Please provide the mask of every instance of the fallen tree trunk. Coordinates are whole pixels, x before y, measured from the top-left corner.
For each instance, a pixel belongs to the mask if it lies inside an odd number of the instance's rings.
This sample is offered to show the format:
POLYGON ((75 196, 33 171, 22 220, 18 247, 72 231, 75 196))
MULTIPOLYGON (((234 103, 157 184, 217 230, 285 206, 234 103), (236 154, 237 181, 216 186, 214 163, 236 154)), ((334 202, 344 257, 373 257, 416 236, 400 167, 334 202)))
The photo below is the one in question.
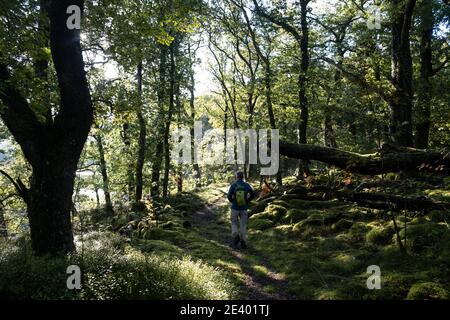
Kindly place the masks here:
POLYGON ((408 197, 390 194, 365 192, 340 192, 336 195, 339 199, 354 202, 361 206, 365 206, 378 209, 385 209, 395 211, 407 210, 428 212, 432 210, 446 210, 450 207, 450 203, 444 202, 436 201, 424 196, 412 197, 408 197))
POLYGON ((316 200, 333 199, 338 199, 342 201, 353 202, 359 205, 376 209, 383 209, 394 211, 408 210, 413 211, 422 211, 426 213, 432 210, 450 210, 450 203, 443 201, 437 201, 425 196, 420 196, 410 197, 378 192, 359 192, 347 190, 333 190, 321 185, 308 188, 301 186, 296 186, 280 197, 280 200, 293 199, 300 199, 312 201, 316 200), (318 192, 323 192, 323 196, 318 196, 314 194, 318 192))
POLYGON ((360 154, 327 147, 305 144, 296 144, 283 141, 280 141, 280 154, 290 158, 298 159, 319 161, 352 172, 362 174, 373 175, 391 172, 408 171, 424 171, 440 173, 446 173, 450 172, 450 153, 448 150, 440 152, 436 151, 407 148, 391 147, 382 149, 380 153, 368 154, 360 154))

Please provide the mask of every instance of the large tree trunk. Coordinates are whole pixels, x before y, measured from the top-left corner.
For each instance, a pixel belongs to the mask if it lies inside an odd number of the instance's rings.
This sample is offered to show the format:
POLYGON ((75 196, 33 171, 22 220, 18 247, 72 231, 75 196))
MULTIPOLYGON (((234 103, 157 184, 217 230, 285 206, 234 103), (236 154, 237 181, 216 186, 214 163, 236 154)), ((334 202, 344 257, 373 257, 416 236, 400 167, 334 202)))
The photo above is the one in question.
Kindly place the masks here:
POLYGON ((68 166, 57 165, 58 162, 63 162, 61 158, 69 157, 67 155, 61 156, 58 154, 53 154, 53 159, 44 164, 42 171, 33 170, 33 175, 27 201, 29 222, 30 226, 32 244, 35 251, 42 254, 50 252, 71 252, 74 248, 70 212, 72 205, 72 196, 74 184, 76 165, 68 166))
MULTIPOLYGON (((137 116, 138 115, 139 129, 138 152, 136 170, 136 183, 135 202, 137 203, 142 200, 143 188, 143 169, 145 160, 146 144, 146 125, 145 120, 143 114, 143 106, 140 104, 137 116)), ((138 94, 140 98, 140 103, 142 103, 142 61, 140 61, 138 65, 137 71, 138 89, 138 94)))
MULTIPOLYGON (((124 144, 124 153, 126 156, 128 161, 127 162, 130 162, 130 158, 132 157, 131 150, 130 123, 126 122, 123 125, 122 136, 122 140, 124 144)), ((135 183, 134 177, 133 168, 130 163, 128 163, 127 166, 127 192, 128 200, 131 201, 133 195, 135 183)))
POLYGON ((298 143, 303 144, 307 144, 307 129, 309 117, 308 100, 306 93, 307 78, 309 65, 309 32, 307 20, 307 10, 308 0, 300 0, 301 12, 301 22, 302 36, 300 42, 301 59, 301 63, 299 77, 299 99, 300 105, 299 122, 298 143))
POLYGON ((37 118, 27 101, 9 80, 10 76, 7 66, 0 64, 0 84, 3 88, 0 92, 0 98, 5 106, 1 111, 1 116, 6 125, 21 147, 27 161, 32 165, 33 173, 29 190, 23 189, 21 193, 27 205, 33 251, 39 254, 53 254, 74 251, 74 246, 70 214, 75 175, 78 161, 89 132, 93 119, 93 110, 87 81, 85 73, 80 42, 80 30, 71 30, 66 27, 67 7, 74 4, 83 9, 83 0, 54 0, 48 2, 46 7, 50 20, 50 39, 52 56, 58 80, 61 101, 58 115, 51 125, 43 125, 37 118))
POLYGON ((391 28, 392 34, 391 44, 392 48, 392 78, 394 89, 393 95, 390 100, 391 115, 390 118, 390 134, 394 141, 401 146, 412 147, 413 143, 412 126, 412 116, 413 94, 412 80, 413 76, 411 51, 410 46, 410 32, 412 21, 412 17, 416 0, 407 0, 404 5, 400 6, 402 0, 391 0, 393 13, 393 19, 391 28))
MULTIPOLYGON (((264 81, 265 87, 266 103, 271 129, 277 129, 276 121, 273 109, 272 96, 272 82, 271 84, 272 78, 272 72, 269 58, 268 58, 264 60, 265 62, 265 70, 264 81)), ((282 181, 282 174, 280 170, 279 170, 276 175, 276 181, 279 186, 282 186, 283 182, 282 181)))
POLYGON ((363 174, 373 175, 390 172, 409 171, 432 171, 437 173, 450 171, 450 154, 448 150, 443 152, 433 151, 426 151, 409 148, 397 148, 386 144, 382 154, 377 153, 365 155, 319 146, 304 144, 296 144, 280 141, 280 154, 295 159, 314 160, 326 163, 348 171, 363 174))
POLYGON ((113 207, 110 194, 109 185, 109 180, 107 170, 107 165, 105 157, 104 148, 102 138, 100 133, 94 136, 97 142, 97 146, 99 154, 100 166, 100 170, 102 177, 102 183, 105 200, 105 209, 108 214, 113 214, 113 207))
MULTIPOLYGON (((195 80, 193 66, 193 60, 195 56, 191 58, 191 48, 188 42, 188 54, 191 59, 191 63, 189 71, 189 84, 188 88, 190 96, 189 97, 189 102, 191 117, 191 128, 190 132, 191 138, 191 147, 194 151, 195 146, 195 142, 194 129, 196 113, 195 110, 195 80)), ((199 164, 195 162, 195 157, 194 152, 192 152, 192 159, 194 174, 195 184, 196 188, 201 188, 201 174, 199 164)))
POLYGON ((153 198, 158 198, 160 195, 160 177, 162 161, 162 157, 160 156, 163 152, 164 148, 162 140, 158 141, 156 146, 155 151, 154 161, 152 165, 151 186, 151 188, 150 193, 153 198))
POLYGON ((170 128, 172 120, 175 104, 174 98, 175 98, 176 75, 175 52, 175 43, 172 43, 170 49, 170 72, 169 79, 170 77, 169 101, 169 108, 165 124, 165 129, 163 138, 164 152, 164 166, 163 189, 163 199, 167 199, 169 191, 168 192, 168 187, 170 168, 170 147, 169 142, 170 128))
MULTIPOLYGON (((164 147, 162 139, 164 131, 163 121, 157 124, 157 131, 155 137, 157 142, 156 144, 152 166, 151 187, 151 191, 150 193, 153 198, 158 198, 160 195, 160 176, 161 172, 162 160, 161 154, 163 153, 164 147)), ((164 107, 166 95, 166 86, 167 52, 167 47, 164 45, 160 45, 159 70, 159 87, 157 92, 158 106, 158 110, 160 114, 160 118, 163 118, 164 111, 164 107)))
POLYGON ((431 78, 433 73, 432 56, 432 39, 434 23, 433 8, 433 1, 422 2, 420 20, 420 75, 418 96, 416 116, 417 122, 416 126, 415 147, 421 149, 427 149, 429 144, 430 120, 431 113, 432 93, 433 88, 431 78))

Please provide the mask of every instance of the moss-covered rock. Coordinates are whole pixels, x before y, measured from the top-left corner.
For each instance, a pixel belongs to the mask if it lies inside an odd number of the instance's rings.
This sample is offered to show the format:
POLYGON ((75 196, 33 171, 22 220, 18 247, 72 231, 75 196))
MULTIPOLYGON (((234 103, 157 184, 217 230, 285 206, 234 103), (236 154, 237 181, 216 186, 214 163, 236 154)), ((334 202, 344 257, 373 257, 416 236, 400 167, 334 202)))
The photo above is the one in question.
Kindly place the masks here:
POLYGON ((311 214, 304 220, 301 223, 305 225, 330 225, 338 221, 339 221, 341 214, 332 211, 328 212, 320 212, 319 210, 319 213, 315 213, 311 214))
POLYGON ((352 226, 354 222, 348 219, 340 219, 340 220, 333 224, 331 228, 333 232, 340 232, 346 230, 347 230, 352 226))
POLYGON ((346 233, 339 234, 336 238, 343 241, 355 243, 360 243, 364 242, 366 234, 373 228, 366 223, 364 222, 355 222, 346 233))
POLYGON ((264 211, 265 212, 259 212, 261 213, 254 214, 250 216, 249 220, 264 219, 269 219, 269 213, 264 211))
POLYGON ((249 227, 250 229, 261 230, 265 230, 273 226, 273 222, 271 220, 267 219, 251 219, 249 222, 249 227))
POLYGON ((395 232, 393 227, 389 226, 385 227, 381 226, 382 227, 376 227, 369 231, 366 235, 366 241, 371 244, 378 245, 386 245, 390 243, 395 232))
POLYGON ((422 216, 417 217, 413 218, 410 222, 410 224, 423 224, 428 222, 426 218, 422 216))
POLYGON ((449 292, 439 284, 432 282, 421 283, 415 284, 411 287, 408 293, 407 298, 409 300, 445 300, 450 298, 449 292))
POLYGON ((446 212, 438 210, 434 210, 429 213, 430 220, 433 222, 439 223, 442 222, 450 222, 449 216, 446 212))
POLYGON ((267 213, 268 218, 274 221, 278 221, 279 220, 287 213, 287 209, 284 207, 279 205, 271 204, 266 208, 265 212, 267 213))
POLYGON ((292 223, 297 223, 307 218, 308 216, 308 211, 306 210, 292 209, 288 209, 286 215, 282 218, 282 222, 287 223, 294 224, 292 223))
POLYGON ((400 231, 400 236, 402 240, 405 239, 405 233, 406 235, 406 243, 407 249, 411 250, 411 252, 421 254, 433 254, 439 252, 442 248, 445 243, 450 240, 450 232, 448 228, 444 225, 431 222, 421 224, 408 226, 407 228, 400 231))

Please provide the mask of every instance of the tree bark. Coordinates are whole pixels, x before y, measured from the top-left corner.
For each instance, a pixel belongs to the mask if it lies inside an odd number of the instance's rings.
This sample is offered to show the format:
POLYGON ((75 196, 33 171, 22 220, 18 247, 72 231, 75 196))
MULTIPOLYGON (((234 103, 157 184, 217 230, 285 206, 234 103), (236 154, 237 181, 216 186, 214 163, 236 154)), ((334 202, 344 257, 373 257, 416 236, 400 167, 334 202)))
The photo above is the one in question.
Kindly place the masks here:
MULTIPOLYGON (((157 127, 156 137, 157 143, 155 148, 154 159, 152 165, 151 190, 151 196, 154 198, 158 198, 160 195, 160 177, 162 162, 162 157, 160 156, 163 152, 164 148, 163 141, 162 137, 164 132, 163 121, 160 121, 157 127)), ((158 105, 158 109, 160 114, 160 118, 163 119, 165 99, 166 97, 166 81, 167 47, 163 45, 160 45, 159 71, 159 88, 157 93, 158 105)))
POLYGON ((400 146, 413 147, 412 122, 413 89, 412 80, 413 75, 410 43, 410 33, 412 21, 412 17, 416 0, 407 0, 404 5, 400 6, 402 0, 391 0, 393 15, 393 19, 391 28, 392 34, 391 44, 392 48, 392 80, 394 87, 393 95, 390 100, 391 115, 390 118, 390 134, 394 141, 400 146))
POLYGON ((8 69, 5 65, 0 65, 0 85, 4 88, 0 92, 0 98, 6 107, 1 112, 2 119, 21 147, 27 160, 33 169, 30 186, 23 194, 28 210, 32 247, 37 254, 55 254, 61 252, 69 252, 74 250, 73 235, 70 214, 75 175, 78 161, 88 135, 93 119, 93 109, 88 85, 85 73, 80 40, 80 30, 70 30, 66 27, 67 7, 74 4, 83 9, 83 0, 54 0, 48 2, 46 9, 50 19, 50 40, 52 56, 57 76, 61 101, 59 111, 51 126, 40 123, 29 106, 27 101, 9 81, 10 77, 8 69))
POLYGON ((408 171, 432 171, 438 173, 445 173, 450 171, 450 154, 448 150, 440 152, 436 151, 426 151, 409 148, 400 148, 396 150, 382 150, 382 153, 368 154, 365 155, 319 146, 303 144, 296 144, 280 141, 280 154, 295 159, 314 160, 326 163, 345 170, 361 174, 374 175, 391 172, 408 171))
POLYGON ((140 61, 137 68, 137 80, 138 84, 137 87, 139 99, 140 106, 137 114, 139 125, 138 155, 137 157, 136 172, 136 181, 135 202, 137 203, 142 200, 143 188, 143 169, 145 160, 146 144, 146 125, 145 120, 143 115, 142 94, 142 72, 143 70, 142 61, 140 61))
POLYGON ((110 215, 114 213, 113 207, 110 194, 109 185, 109 179, 107 171, 107 165, 105 157, 103 142, 102 137, 100 133, 98 133, 98 134, 94 136, 97 142, 97 146, 99 154, 100 166, 100 170, 102 178, 102 183, 105 200, 105 211, 110 215))
MULTIPOLYGON (((191 138, 191 147, 193 151, 195 146, 195 142, 194 129, 196 113, 195 110, 195 80, 193 66, 193 61, 191 61, 189 72, 189 84, 188 88, 190 96, 189 97, 189 102, 191 117, 191 128, 190 132, 191 138)), ((194 152, 192 152, 192 161, 193 165, 194 173, 195 184, 196 188, 201 188, 201 174, 199 164, 195 162, 195 157, 194 152)), ((191 53, 191 47, 188 43, 188 53, 192 60, 191 53)))
MULTIPOLYGON (((127 157, 127 162, 131 161, 128 157, 132 157, 131 150, 130 124, 126 121, 123 125, 122 136, 122 140, 124 144, 124 152, 127 157)), ((127 195, 130 202, 134 193, 135 183, 133 169, 133 167, 128 163, 127 170, 127 195)))
POLYGON ((169 97, 169 108, 165 124, 165 129, 163 138, 164 152, 164 166, 163 189, 163 199, 167 199, 169 191, 168 187, 170 168, 170 147, 169 142, 170 128, 172 121, 173 114, 175 106, 174 100, 175 96, 176 76, 175 49, 175 43, 173 42, 170 48, 170 71, 169 78, 170 82, 169 97))
POLYGON ((433 8, 433 1, 422 2, 420 20, 420 73, 418 97, 416 116, 417 122, 416 126, 415 147, 421 149, 427 149, 429 144, 430 123, 432 96, 433 87, 431 78, 433 74, 432 55, 432 39, 434 23, 433 8))

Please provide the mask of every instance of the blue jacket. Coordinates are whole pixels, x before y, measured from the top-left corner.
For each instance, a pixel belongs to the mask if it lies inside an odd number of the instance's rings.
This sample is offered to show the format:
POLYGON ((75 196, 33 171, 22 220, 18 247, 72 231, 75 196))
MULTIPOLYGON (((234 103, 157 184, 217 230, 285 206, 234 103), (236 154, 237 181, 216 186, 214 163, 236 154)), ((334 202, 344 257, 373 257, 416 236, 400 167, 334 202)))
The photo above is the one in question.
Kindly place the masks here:
POLYGON ((249 203, 255 197, 255 193, 251 186, 247 183, 242 180, 236 180, 230 187, 227 196, 228 200, 232 203, 231 208, 235 210, 247 210, 248 208, 247 204, 243 206, 239 207, 237 204, 235 198, 234 200, 235 190, 237 185, 242 185, 246 189, 247 195, 247 203, 249 203))

